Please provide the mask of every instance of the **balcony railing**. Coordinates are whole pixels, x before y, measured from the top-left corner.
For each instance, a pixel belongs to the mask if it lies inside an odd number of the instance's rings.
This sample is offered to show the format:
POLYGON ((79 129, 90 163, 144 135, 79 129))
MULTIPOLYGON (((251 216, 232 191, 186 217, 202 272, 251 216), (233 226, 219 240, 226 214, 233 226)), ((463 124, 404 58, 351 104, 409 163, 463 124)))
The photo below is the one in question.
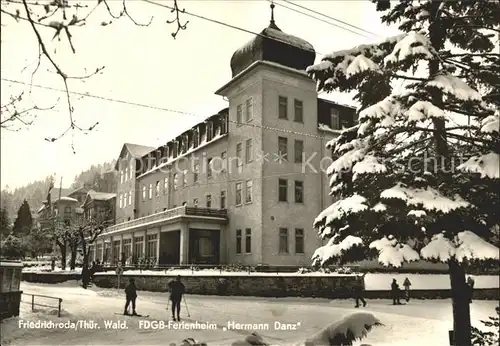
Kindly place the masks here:
POLYGON ((227 219, 227 210, 225 209, 202 208, 194 207, 181 206, 176 208, 166 210, 161 212, 136 219, 114 225, 107 228, 105 233, 115 232, 116 231, 135 227, 156 222, 164 221, 175 217, 182 216, 195 216, 214 217, 218 218, 227 219))

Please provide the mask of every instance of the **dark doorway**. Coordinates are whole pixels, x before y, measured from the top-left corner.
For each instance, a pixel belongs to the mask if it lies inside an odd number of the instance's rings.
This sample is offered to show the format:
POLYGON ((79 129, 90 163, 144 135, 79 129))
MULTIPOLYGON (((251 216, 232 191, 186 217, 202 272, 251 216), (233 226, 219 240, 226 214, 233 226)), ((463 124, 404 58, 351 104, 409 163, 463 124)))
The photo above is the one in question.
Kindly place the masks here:
POLYGON ((160 254, 159 265, 178 265, 180 262, 180 230, 175 231, 165 232, 160 233, 160 254))
POLYGON ((189 229, 189 263, 198 264, 212 264, 216 265, 219 264, 220 254, 220 230, 215 230, 189 229))

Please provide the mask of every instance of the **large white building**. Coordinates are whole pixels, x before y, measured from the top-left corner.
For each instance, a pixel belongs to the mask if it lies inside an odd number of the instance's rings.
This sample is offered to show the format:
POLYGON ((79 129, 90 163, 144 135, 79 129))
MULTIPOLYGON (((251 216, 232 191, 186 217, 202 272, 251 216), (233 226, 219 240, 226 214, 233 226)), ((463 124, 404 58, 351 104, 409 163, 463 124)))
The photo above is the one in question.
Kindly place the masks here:
POLYGON ((355 118, 355 109, 318 98, 315 83, 304 70, 315 61, 315 51, 310 43, 281 31, 272 18, 268 27, 232 55, 231 62, 232 78, 215 92, 228 99, 228 107, 158 148, 129 144, 123 146, 116 168, 119 172, 116 213, 116 224, 99 237, 93 250, 94 258, 106 261, 116 260, 124 256, 130 263, 145 257, 160 265, 175 264, 223 264, 228 263, 282 265, 309 265, 315 248, 322 245, 312 225, 314 218, 332 202, 327 175, 321 171, 321 159, 326 170, 331 153, 325 148, 327 141, 337 135, 341 128, 353 125, 355 118))

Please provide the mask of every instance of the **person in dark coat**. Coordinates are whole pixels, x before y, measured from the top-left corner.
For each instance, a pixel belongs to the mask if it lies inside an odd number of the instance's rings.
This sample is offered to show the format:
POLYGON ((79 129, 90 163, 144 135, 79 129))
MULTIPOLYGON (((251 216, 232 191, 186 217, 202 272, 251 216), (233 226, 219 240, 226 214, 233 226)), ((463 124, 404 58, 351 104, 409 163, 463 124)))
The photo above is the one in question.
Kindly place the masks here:
POLYGON ((470 275, 467 280, 467 283, 469 290, 470 303, 472 303, 473 290, 474 288, 475 281, 470 275))
POLYGON ((359 308, 360 304, 358 303, 361 301, 363 305, 364 308, 367 304, 364 298, 363 297, 363 279, 366 274, 366 273, 362 275, 357 277, 357 282, 355 288, 354 286, 354 291, 355 299, 356 303, 355 308, 359 308))
POLYGON ((404 283, 403 281, 403 285, 405 288, 405 298, 408 303, 410 299, 410 289, 411 283, 407 277, 406 276, 404 283))
POLYGON ((125 289, 126 297, 126 302, 124 310, 124 315, 128 315, 128 308, 131 302, 133 311, 132 315, 137 315, 136 310, 136 302, 137 294, 136 290, 135 281, 133 278, 131 278, 128 285, 127 285, 125 289))
POLYGON ((391 292, 393 303, 393 305, 401 305, 400 298, 400 291, 399 286, 396 280, 397 279, 393 279, 391 286, 391 292))
POLYGON ((170 299, 172 303, 172 317, 174 321, 180 321, 180 307, 183 295, 184 295, 185 291, 185 287, 183 283, 181 281, 181 277, 177 276, 176 280, 169 283, 170 293, 170 299))

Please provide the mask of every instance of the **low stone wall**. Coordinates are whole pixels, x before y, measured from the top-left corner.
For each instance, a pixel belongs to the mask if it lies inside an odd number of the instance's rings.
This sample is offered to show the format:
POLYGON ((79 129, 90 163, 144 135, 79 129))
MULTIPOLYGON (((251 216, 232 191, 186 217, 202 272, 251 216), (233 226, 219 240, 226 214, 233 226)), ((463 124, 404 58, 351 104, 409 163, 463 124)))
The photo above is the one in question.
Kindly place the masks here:
POLYGON ((81 274, 71 274, 44 272, 38 272, 40 273, 32 272, 22 272, 22 281, 37 283, 45 283, 52 284, 64 282, 74 280, 81 280, 81 274))
MULTIPOLYGON (((341 299, 352 298, 352 289, 355 284, 354 276, 260 276, 253 274, 249 276, 183 276, 183 281, 189 294, 273 297, 313 297, 335 299, 341 299)), ((161 292, 168 292, 168 282, 176 276, 150 275, 128 275, 121 278, 120 286, 124 288, 130 277, 135 279, 138 290, 161 292)), ((23 281, 38 283, 59 283, 74 280, 80 280, 80 274, 42 273, 23 273, 22 277, 23 281)), ((445 299, 451 297, 451 291, 447 289, 429 289, 427 290, 411 290, 411 299, 445 299)), ((95 285, 102 288, 117 287, 117 278, 116 274, 96 273, 94 280, 95 285)), ((474 289, 473 299, 480 300, 500 300, 500 290, 496 288, 484 289, 474 289)), ((391 299, 391 292, 387 290, 370 290, 363 293, 364 297, 368 299, 391 299)))
MULTIPOLYGON (((191 294, 208 295, 258 296, 263 297, 309 297, 340 298, 349 297, 352 290, 356 283, 356 278, 352 276, 271 276, 260 276, 253 274, 249 276, 186 276, 182 279, 187 291, 191 294)), ((174 276, 136 275, 127 275, 122 278, 120 287, 124 287, 130 278, 134 278, 138 290, 164 292, 168 291, 168 283, 176 277, 174 276)), ((117 275, 96 274, 93 282, 96 286, 106 288, 117 287, 117 275)))

